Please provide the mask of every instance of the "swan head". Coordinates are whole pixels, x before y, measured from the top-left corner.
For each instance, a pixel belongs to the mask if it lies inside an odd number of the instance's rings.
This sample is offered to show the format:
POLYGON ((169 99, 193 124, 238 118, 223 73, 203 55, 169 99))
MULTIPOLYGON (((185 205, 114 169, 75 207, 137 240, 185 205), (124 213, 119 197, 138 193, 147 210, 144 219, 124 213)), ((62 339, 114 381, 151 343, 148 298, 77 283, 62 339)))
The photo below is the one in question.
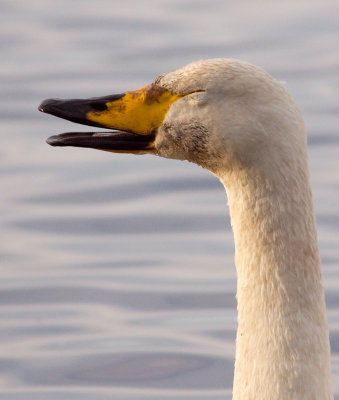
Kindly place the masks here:
POLYGON ((47 142, 54 146, 65 146, 88 147, 114 152, 126 152, 138 154, 150 153, 168 158, 192 161, 219 176, 228 171, 278 160, 283 155, 289 155, 291 146, 301 146, 304 142, 304 136, 295 133, 303 129, 302 117, 292 98, 283 86, 262 69, 251 64, 232 59, 210 59, 193 62, 179 69, 160 75, 152 84, 138 90, 115 95, 86 99, 75 99, 69 100, 47 99, 38 107, 41 111, 82 124, 112 129, 114 132, 84 132, 66 133, 50 137, 47 142))

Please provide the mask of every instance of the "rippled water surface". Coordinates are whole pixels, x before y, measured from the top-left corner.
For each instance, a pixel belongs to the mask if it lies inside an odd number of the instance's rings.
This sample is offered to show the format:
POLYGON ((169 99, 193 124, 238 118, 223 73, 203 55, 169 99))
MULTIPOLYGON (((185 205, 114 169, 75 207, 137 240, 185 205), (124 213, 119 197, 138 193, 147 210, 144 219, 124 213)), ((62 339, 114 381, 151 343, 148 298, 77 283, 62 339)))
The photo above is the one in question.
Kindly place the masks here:
POLYGON ((161 73, 196 59, 214 57, 237 57, 260 65, 286 84, 299 103, 308 125, 310 162, 331 334, 334 387, 339 400, 339 131, 339 46, 338 3, 330 0, 318 1, 174 1, 2 0, 0 4, 0 69, 1 179, 0 380, 1 400, 47 400, 67 399, 74 400, 115 399, 218 400, 231 398, 236 320, 235 296, 236 281, 233 257, 233 242, 225 193, 220 183, 209 173, 190 164, 147 156, 116 155, 92 150, 50 148, 44 141, 49 135, 75 129, 73 124, 37 112, 37 105, 45 97, 91 97, 131 90, 145 85, 161 73))

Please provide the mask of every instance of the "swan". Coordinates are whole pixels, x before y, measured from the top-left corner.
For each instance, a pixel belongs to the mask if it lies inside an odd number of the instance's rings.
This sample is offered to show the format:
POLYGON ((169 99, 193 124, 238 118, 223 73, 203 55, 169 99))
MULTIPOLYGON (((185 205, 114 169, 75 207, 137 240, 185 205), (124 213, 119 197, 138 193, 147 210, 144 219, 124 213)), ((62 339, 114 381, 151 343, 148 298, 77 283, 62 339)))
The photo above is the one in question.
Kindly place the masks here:
POLYGON ((94 148, 113 152, 144 153, 193 162, 208 170, 221 180, 227 193, 235 245, 235 261, 237 273, 237 296, 238 322, 233 389, 233 400, 332 400, 329 336, 309 175, 305 125, 300 111, 294 100, 284 86, 259 67, 234 59, 210 59, 193 62, 177 70, 162 74, 151 84, 140 89, 110 96, 71 100, 47 99, 38 107, 41 111, 82 124, 113 129, 115 131, 66 133, 50 137, 47 141, 51 146, 73 146, 94 148))

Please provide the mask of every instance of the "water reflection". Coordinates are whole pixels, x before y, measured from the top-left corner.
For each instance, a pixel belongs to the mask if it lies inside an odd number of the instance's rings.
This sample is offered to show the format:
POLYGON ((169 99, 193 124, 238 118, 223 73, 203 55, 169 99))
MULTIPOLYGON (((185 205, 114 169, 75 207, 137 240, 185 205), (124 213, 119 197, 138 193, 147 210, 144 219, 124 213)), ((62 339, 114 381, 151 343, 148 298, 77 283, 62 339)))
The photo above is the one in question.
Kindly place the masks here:
POLYGON ((339 396, 339 331, 338 186, 338 63, 338 6, 330 1, 311 3, 307 1, 278 3, 260 2, 186 1, 114 2, 106 0, 73 2, 59 1, 11 0, 0 3, 1 90, 0 113, 2 140, 0 151, 3 208, 1 221, 0 344, 1 398, 5 400, 97 399, 218 400, 231 398, 236 316, 233 242, 224 190, 211 175, 189 164, 149 157, 130 157, 77 149, 52 149, 43 142, 49 135, 74 129, 74 125, 37 113, 37 105, 45 97, 81 97, 100 96, 144 86, 161 73, 201 58, 227 56, 236 57, 259 64, 283 81, 299 102, 309 128, 310 159, 331 335, 335 393, 339 396))

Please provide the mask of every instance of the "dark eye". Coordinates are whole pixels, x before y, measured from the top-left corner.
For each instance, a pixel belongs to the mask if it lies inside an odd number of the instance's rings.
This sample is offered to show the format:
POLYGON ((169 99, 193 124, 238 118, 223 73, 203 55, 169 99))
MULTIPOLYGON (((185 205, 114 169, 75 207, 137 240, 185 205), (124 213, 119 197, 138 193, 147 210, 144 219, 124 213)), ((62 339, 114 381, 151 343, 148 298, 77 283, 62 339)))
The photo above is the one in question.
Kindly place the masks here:
POLYGON ((207 103, 206 97, 206 93, 203 91, 199 91, 197 92, 191 93, 191 94, 187 96, 188 101, 192 103, 190 104, 197 105, 203 105, 207 103))

